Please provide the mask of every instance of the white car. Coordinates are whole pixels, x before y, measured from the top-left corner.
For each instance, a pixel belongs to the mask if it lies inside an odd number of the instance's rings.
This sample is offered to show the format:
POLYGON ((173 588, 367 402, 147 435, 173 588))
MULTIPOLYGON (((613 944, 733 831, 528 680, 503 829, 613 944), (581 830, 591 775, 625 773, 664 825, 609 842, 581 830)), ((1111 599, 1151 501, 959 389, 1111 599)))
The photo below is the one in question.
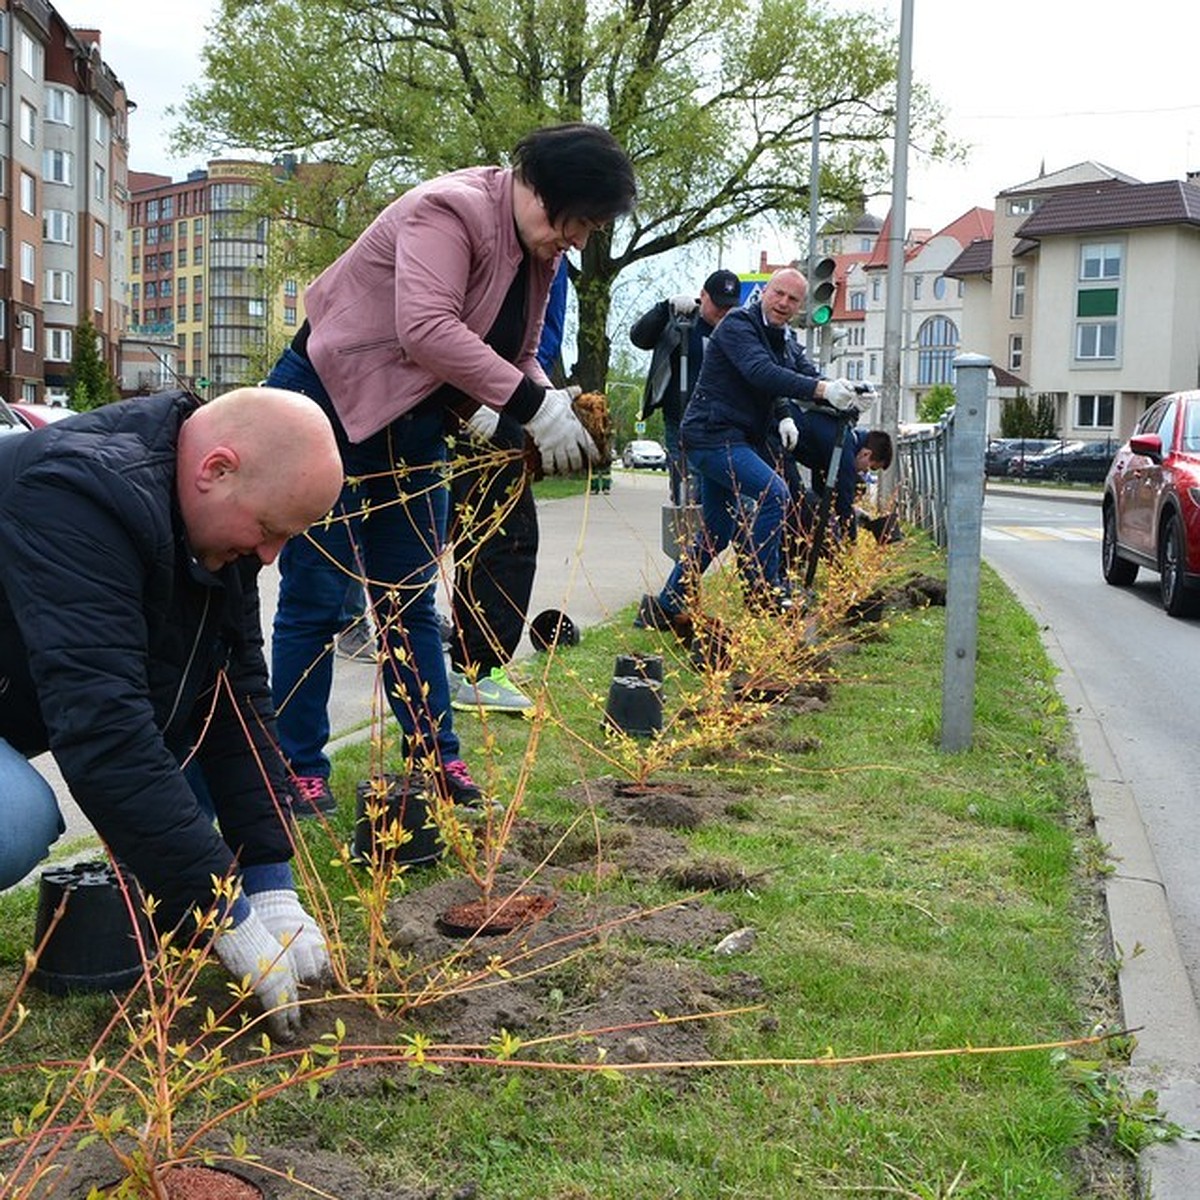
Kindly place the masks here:
POLYGON ((640 439, 629 442, 625 447, 622 458, 623 465, 627 468, 637 468, 641 467, 666 470, 667 464, 667 453, 659 441, 640 439))

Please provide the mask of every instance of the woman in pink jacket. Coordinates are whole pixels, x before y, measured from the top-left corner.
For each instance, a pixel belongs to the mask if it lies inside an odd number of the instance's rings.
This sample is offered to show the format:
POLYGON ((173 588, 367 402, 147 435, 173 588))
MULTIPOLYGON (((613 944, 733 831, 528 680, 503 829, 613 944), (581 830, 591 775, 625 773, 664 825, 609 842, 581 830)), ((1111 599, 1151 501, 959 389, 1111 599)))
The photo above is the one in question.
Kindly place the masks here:
POLYGON ((462 760, 453 725, 434 596, 437 562, 445 545, 446 511, 444 409, 467 412, 473 433, 488 438, 502 409, 520 421, 538 447, 547 471, 578 469, 598 452, 571 409, 569 389, 553 389, 535 357, 547 298, 561 255, 632 208, 637 192, 629 158, 606 129, 582 123, 537 129, 516 145, 512 168, 488 167, 460 170, 416 186, 390 205, 305 292, 307 320, 266 381, 313 397, 330 414, 348 478, 332 521, 288 542, 280 557, 281 586, 273 634, 272 683, 282 745, 306 811, 333 809, 326 749, 332 657, 326 650, 343 623, 342 606, 349 576, 365 577, 381 634, 386 694, 406 737, 410 763, 433 774, 449 801, 477 805, 482 795, 462 760))

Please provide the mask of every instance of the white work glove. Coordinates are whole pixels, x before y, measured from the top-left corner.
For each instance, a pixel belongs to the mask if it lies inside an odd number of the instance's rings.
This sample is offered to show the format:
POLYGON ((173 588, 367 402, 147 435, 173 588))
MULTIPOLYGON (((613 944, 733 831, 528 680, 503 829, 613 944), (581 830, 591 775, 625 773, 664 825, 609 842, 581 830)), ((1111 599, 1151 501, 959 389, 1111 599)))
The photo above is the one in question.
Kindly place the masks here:
POLYGON ((467 428, 476 439, 485 442, 491 442, 499 423, 500 415, 498 411, 486 405, 481 405, 465 422, 467 428))
POLYGON ((682 319, 689 319, 695 316, 699 308, 699 299, 690 295, 682 294, 671 298, 668 303, 673 316, 682 319))
POLYGON ((571 401, 582 393, 578 385, 564 388, 547 390, 541 405, 525 426, 541 453, 543 468, 547 474, 562 473, 581 470, 586 460, 595 463, 599 457, 598 448, 572 409, 571 401))
POLYGON ((836 406, 845 406, 857 398, 854 384, 850 381, 842 378, 831 380, 826 380, 824 384, 824 399, 828 404, 836 406))
POLYGON ((250 988, 261 1002, 266 1014, 267 1027, 272 1037, 279 1041, 291 1041, 300 1031, 300 1011, 298 1003, 298 984, 288 952, 270 932, 260 917, 253 911, 237 925, 219 932, 214 938, 214 949, 223 966, 241 986, 250 988))
POLYGON ((799 440, 799 431, 795 422, 790 416, 782 419, 778 425, 778 431, 784 449, 789 452, 795 449, 799 440))
POLYGON ((290 889, 274 889, 247 895, 252 910, 261 920, 271 934, 288 952, 295 975, 300 984, 315 984, 327 980, 332 974, 328 947, 325 937, 312 916, 301 906, 296 892, 290 889))

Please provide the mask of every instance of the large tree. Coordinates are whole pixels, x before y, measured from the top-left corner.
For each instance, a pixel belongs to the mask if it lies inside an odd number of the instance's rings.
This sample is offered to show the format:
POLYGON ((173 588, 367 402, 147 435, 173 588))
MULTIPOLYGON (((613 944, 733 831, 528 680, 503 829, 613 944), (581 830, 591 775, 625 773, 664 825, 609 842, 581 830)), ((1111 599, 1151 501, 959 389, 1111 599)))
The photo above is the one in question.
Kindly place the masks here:
MULTIPOLYGON (((591 239, 573 276, 580 308, 578 377, 588 386, 604 386, 609 350, 606 328, 612 283, 628 266, 677 247, 726 236, 762 217, 799 224, 808 206, 812 116, 821 114, 821 196, 840 209, 887 187, 898 55, 892 29, 878 13, 834 14, 806 0, 421 0, 224 0, 203 52, 207 77, 183 104, 178 147, 216 152, 237 148, 340 164, 316 186, 300 172, 273 190, 271 204, 326 234, 307 245, 317 259, 331 259, 384 201, 420 178, 471 164, 502 162, 521 134, 540 124, 585 118, 608 126, 633 157, 641 193, 637 213, 612 231, 591 239)), ((940 133, 940 110, 917 87, 912 108, 913 142, 935 156, 950 152, 940 133)))

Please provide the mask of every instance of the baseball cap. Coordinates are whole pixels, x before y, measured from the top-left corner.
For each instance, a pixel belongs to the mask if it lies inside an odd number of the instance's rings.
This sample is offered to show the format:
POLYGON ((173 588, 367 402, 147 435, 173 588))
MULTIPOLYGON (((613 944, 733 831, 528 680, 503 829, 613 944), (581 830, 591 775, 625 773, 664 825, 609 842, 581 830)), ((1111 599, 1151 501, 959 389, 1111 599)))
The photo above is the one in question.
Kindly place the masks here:
POLYGON ((710 274, 704 284, 704 289, 714 304, 720 308, 730 308, 739 305, 741 296, 741 284, 737 274, 725 269, 719 269, 710 274))

